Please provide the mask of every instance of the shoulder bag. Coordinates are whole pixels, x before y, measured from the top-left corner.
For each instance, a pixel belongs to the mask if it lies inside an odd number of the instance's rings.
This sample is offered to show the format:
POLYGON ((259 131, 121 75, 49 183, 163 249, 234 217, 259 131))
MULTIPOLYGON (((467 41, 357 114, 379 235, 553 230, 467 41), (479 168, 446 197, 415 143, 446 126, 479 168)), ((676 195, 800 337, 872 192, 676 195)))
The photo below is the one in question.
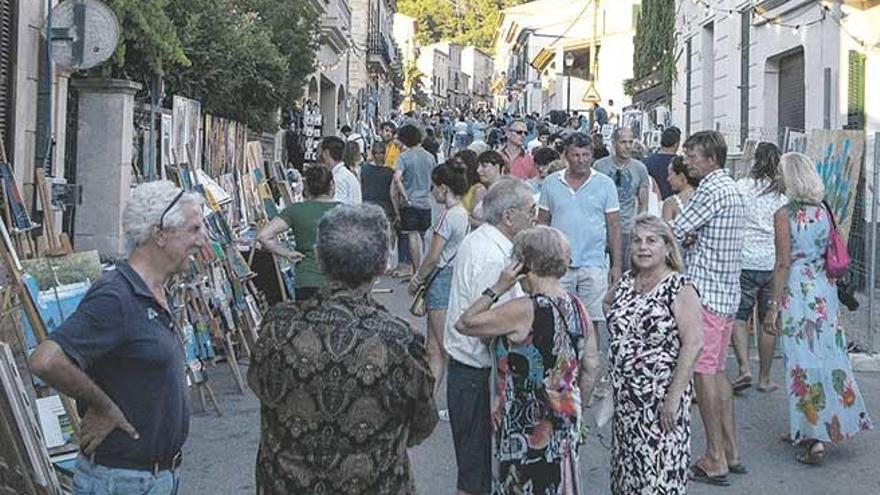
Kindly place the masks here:
POLYGON ((410 308, 410 312, 413 316, 422 317, 426 315, 426 294, 431 285, 441 271, 449 267, 457 254, 457 252, 444 266, 439 268, 435 267, 428 276, 425 282, 420 285, 415 294, 410 308))
POLYGON ((845 277, 851 264, 851 258, 846 245, 841 235, 838 230, 834 214, 827 202, 822 201, 828 213, 831 225, 825 256, 825 266, 828 277, 836 279, 845 277))

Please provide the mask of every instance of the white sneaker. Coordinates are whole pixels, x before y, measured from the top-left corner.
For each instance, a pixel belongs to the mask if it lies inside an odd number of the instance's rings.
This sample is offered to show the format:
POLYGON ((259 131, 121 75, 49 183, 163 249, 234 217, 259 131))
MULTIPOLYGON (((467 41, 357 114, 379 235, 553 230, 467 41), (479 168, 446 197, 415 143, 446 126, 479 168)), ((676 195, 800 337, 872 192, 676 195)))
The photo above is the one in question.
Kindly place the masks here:
POLYGON ((448 409, 441 409, 439 410, 438 411, 438 415, 441 421, 449 422, 449 414, 448 409))

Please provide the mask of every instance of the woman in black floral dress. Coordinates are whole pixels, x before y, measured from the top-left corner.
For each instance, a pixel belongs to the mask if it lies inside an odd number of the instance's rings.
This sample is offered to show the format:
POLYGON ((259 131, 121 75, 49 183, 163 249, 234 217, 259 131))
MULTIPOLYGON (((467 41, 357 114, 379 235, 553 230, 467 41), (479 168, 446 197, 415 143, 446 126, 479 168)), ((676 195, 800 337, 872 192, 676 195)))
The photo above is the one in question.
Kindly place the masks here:
POLYGON ((661 219, 644 214, 636 219, 630 250, 632 271, 626 273, 613 293, 613 302, 607 315, 610 335, 609 369, 614 403, 611 486, 612 493, 617 495, 686 494, 690 460, 690 413, 693 367, 701 348, 700 306, 698 294, 687 277, 682 274, 682 262, 671 230, 661 219))

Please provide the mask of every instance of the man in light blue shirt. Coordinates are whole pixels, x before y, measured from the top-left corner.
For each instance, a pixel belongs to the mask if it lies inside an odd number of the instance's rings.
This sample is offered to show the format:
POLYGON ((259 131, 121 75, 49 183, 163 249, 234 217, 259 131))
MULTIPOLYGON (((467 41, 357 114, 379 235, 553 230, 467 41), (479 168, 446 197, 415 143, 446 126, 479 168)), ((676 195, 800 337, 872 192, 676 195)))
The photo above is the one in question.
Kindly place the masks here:
POLYGON ((616 188, 613 181, 605 175, 592 169, 592 141, 586 134, 577 132, 566 137, 564 152, 569 167, 546 178, 542 185, 539 206, 539 222, 559 229, 566 234, 572 247, 572 260, 570 269, 562 280, 564 286, 581 297, 594 324, 594 331, 598 331, 598 323, 604 321, 602 302, 609 285, 609 273, 606 263, 606 248, 611 252, 610 283, 614 283, 621 277, 622 259, 621 234, 619 216, 620 207, 616 188))

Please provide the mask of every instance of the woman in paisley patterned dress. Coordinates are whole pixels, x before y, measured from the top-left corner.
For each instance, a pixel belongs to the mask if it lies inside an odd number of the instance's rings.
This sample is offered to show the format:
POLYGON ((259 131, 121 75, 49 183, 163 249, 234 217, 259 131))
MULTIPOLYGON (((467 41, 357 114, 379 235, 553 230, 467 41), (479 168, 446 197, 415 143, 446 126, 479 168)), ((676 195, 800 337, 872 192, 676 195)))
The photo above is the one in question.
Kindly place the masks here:
POLYGON ((690 412, 693 369, 702 344, 699 296, 689 279, 682 274, 683 264, 673 233, 665 222, 651 214, 636 217, 631 244, 631 270, 624 275, 613 294, 613 301, 607 314, 610 337, 609 368, 615 410, 612 425, 611 492, 618 495, 683 494, 687 492, 690 458, 690 412))
POLYGON ((873 427, 855 379, 847 353, 846 333, 837 323, 839 305, 836 287, 825 270, 825 255, 832 225, 828 210, 823 204, 824 187, 813 160, 801 153, 785 153, 780 161, 784 191, 790 203, 777 211, 774 218, 776 253, 770 308, 764 320, 764 331, 775 335, 781 331, 786 367, 786 386, 788 392, 790 427, 788 438, 795 444, 803 444, 805 450, 796 457, 799 462, 816 465, 824 461, 826 442, 840 442, 873 427))
POLYGON ((563 233, 550 227, 540 226, 521 232, 514 240, 514 262, 499 277, 498 281, 463 313, 455 327, 462 334, 487 338, 496 337, 494 347, 496 362, 496 401, 493 405, 493 421, 497 434, 496 458, 500 463, 499 477, 495 482, 495 492, 502 494, 531 494, 574 495, 582 493, 578 477, 577 449, 582 440, 582 397, 590 397, 598 368, 598 347, 592 332, 585 332, 589 320, 581 302, 562 288, 559 279, 566 273, 571 255, 570 247, 563 233), (511 289, 518 281, 530 296, 513 299, 495 308, 490 308, 500 295, 511 289))

